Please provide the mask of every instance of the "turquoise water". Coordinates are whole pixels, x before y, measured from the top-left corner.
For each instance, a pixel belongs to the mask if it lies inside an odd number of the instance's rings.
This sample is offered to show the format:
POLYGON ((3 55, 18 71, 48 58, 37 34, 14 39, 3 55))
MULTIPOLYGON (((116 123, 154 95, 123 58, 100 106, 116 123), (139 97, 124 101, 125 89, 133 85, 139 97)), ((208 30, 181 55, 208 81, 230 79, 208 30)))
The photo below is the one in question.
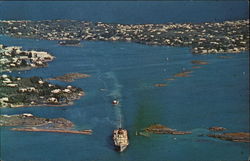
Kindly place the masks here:
POLYGON ((248 53, 234 54, 225 54, 231 58, 223 59, 218 57, 219 55, 197 56, 191 54, 188 48, 182 48, 151 46, 132 43, 118 42, 82 42, 82 47, 74 47, 58 46, 56 41, 18 39, 1 36, 0 41, 7 45, 17 45, 22 46, 26 49, 43 49, 54 54, 57 58, 46 68, 40 68, 29 71, 15 72, 11 74, 26 77, 37 75, 46 78, 62 75, 71 72, 78 72, 90 74, 90 78, 80 79, 70 83, 65 83, 56 81, 52 82, 63 85, 70 84, 82 88, 87 95, 76 101, 74 105, 66 107, 44 107, 9 109, 1 109, 2 114, 30 113, 42 117, 63 117, 74 122, 77 129, 93 129, 95 133, 91 136, 49 133, 15 132, 5 128, 1 128, 1 159, 6 161, 23 160, 133 160, 141 161, 164 160, 247 160, 249 148, 247 143, 236 143, 214 139, 198 135, 210 133, 207 128, 213 126, 222 126, 228 128, 230 132, 249 132, 249 103, 248 94, 249 84, 248 53), (175 129, 193 131, 191 135, 176 136, 172 135, 154 135, 150 137, 136 136, 135 132, 153 123, 160 123, 175 129), (130 144, 127 150, 123 153, 117 153, 113 148, 111 136, 113 129, 119 126, 121 117, 123 127, 129 130, 130 144), (166 81, 165 78, 172 78, 174 74, 185 70, 193 70, 190 77, 177 78, 171 81, 166 81), (192 69, 191 60, 203 60, 209 63, 198 69, 192 69), (111 101, 115 98, 119 98, 121 102, 119 107, 112 106, 111 101), (157 83, 168 83, 167 87, 153 87, 157 83), (106 89, 105 91, 99 89, 106 89))

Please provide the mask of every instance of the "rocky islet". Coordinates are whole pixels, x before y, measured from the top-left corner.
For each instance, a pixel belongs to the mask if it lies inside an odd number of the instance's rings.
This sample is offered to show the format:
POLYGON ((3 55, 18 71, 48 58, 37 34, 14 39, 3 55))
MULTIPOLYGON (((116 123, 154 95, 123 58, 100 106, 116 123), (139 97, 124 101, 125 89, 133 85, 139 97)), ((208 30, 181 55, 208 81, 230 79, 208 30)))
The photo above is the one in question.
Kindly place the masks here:
POLYGON ((208 134, 207 136, 223 140, 236 142, 240 142, 249 143, 250 141, 250 133, 244 132, 235 132, 233 133, 214 134, 208 134))
MULTIPOLYGON (((239 132, 221 133, 217 133, 228 129, 225 129, 227 128, 217 126, 212 127, 208 128, 211 131, 215 133, 211 134, 207 134, 205 135, 203 134, 199 136, 206 136, 223 140, 236 142, 249 143, 250 141, 250 133, 248 132, 239 132)), ((144 136, 149 137, 151 133, 152 134, 166 134, 177 135, 181 135, 192 134, 192 132, 188 131, 178 131, 175 129, 170 128, 161 124, 153 124, 148 127, 145 128, 137 133, 136 134, 140 136, 144 136)))
POLYGON ((144 132, 156 134, 165 134, 180 135, 190 134, 193 132, 183 131, 178 131, 174 129, 172 129, 160 124, 155 124, 151 125, 143 130, 144 132))
POLYGON ((47 80, 55 80, 67 82, 72 82, 76 79, 78 79, 90 77, 90 75, 81 73, 68 73, 66 74, 65 74, 61 76, 50 78, 47 80))

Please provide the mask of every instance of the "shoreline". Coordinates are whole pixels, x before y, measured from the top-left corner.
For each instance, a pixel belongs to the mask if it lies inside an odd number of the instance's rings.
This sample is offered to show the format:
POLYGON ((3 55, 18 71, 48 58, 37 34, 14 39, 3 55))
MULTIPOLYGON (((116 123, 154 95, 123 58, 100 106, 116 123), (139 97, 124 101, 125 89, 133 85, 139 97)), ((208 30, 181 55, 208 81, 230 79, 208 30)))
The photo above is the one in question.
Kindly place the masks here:
POLYGON ((240 52, 249 51, 249 19, 241 20, 205 23, 178 23, 156 24, 114 24, 98 22, 70 20, 53 20, 31 21, 26 21, 4 20, 0 21, 0 34, 6 35, 18 38, 28 38, 63 41, 87 40, 100 41, 120 41, 131 42, 149 45, 185 47, 190 47, 193 54, 240 53, 240 52), (71 24, 71 26, 67 26, 67 24, 71 24))
POLYGON ((23 50, 22 47, 18 46, 6 46, 2 44, 0 44, 0 48, 1 60, 0 58, 1 63, 0 65, 1 69, 1 73, 4 72, 21 71, 30 70, 34 68, 48 67, 48 62, 54 61, 55 57, 56 56, 52 56, 50 53, 43 51, 27 50, 23 50))
MULTIPOLYGON (((61 107, 70 106, 74 105, 74 101, 73 101, 71 102, 70 102, 66 104, 44 104, 30 105, 12 105, 11 108, 18 108, 33 107, 40 107, 38 106, 42 107, 46 107, 44 106, 49 107, 61 107)), ((83 95, 79 96, 80 97, 74 100, 78 100, 85 95, 83 91, 83 95)))
POLYGON ((94 131, 87 129, 89 130, 83 130, 79 131, 73 130, 55 129, 46 129, 30 128, 13 128, 10 130, 14 131, 18 131, 33 132, 45 132, 60 133, 64 133, 79 134, 88 135, 92 135, 92 132, 94 131))
MULTIPOLYGON (((8 107, 13 108, 25 107, 40 106, 55 106, 59 107, 72 105, 74 100, 80 99, 80 97, 86 95, 82 89, 70 86, 65 87, 50 83, 44 80, 40 77, 35 76, 26 78, 16 77, 10 76, 12 75, 2 74, 0 77, 1 92, 0 97, 0 108, 8 107)), ((35 68, 43 67, 48 67, 48 62, 53 61, 55 57, 49 53, 44 51, 26 50, 22 50, 22 47, 18 46, 6 46, 0 43, 0 63, 1 73, 7 72, 18 71, 24 71, 31 70, 35 68)), ((66 74, 67 78, 81 78, 84 76, 90 76, 78 73, 74 73, 72 74, 66 74)))
POLYGON ((4 74, 0 76, 0 82, 1 86, 0 91, 1 91, 0 100, 0 104, 1 108, 9 107, 10 108, 30 107, 37 106, 49 106, 53 107, 68 106, 73 105, 74 101, 79 99, 86 94, 84 92, 82 89, 68 85, 69 86, 62 86, 54 84, 48 83, 50 82, 45 81, 40 77, 32 77, 26 78, 18 77, 14 77, 4 74))

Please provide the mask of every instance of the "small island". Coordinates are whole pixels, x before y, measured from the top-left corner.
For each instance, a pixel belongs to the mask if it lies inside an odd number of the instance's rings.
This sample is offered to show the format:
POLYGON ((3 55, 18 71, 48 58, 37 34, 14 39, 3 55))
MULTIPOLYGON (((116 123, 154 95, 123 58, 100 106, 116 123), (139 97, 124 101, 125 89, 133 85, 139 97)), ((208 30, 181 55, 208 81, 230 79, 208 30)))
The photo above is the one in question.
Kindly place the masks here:
POLYGON ((208 134, 207 136, 220 139, 223 140, 231 141, 236 142, 242 142, 249 143, 250 141, 250 133, 242 132, 234 132, 236 133, 231 133, 215 134, 208 134))
POLYGON ((178 131, 174 129, 172 129, 160 124, 156 124, 152 125, 148 127, 143 130, 142 134, 144 134, 143 132, 151 133, 156 134, 165 134, 180 135, 190 134, 193 132, 183 131, 178 131))
POLYGON ((217 126, 212 126, 214 127, 210 127, 209 130, 212 131, 217 131, 215 132, 220 131, 228 130, 226 128, 217 126))
POLYGON ((78 79, 90 77, 91 76, 87 74, 77 73, 68 73, 66 74, 62 75, 64 76, 60 76, 52 78, 46 79, 49 80, 55 80, 67 82, 72 82, 76 79, 78 79))
POLYGON ((35 116, 29 113, 22 113, 24 114, 8 115, 0 115, 0 127, 6 127, 10 126, 19 127, 17 128, 12 128, 11 130, 15 131, 19 131, 38 132, 49 132, 66 133, 79 134, 90 135, 92 134, 92 130, 80 130, 82 131, 76 130, 71 130, 74 126, 74 124, 70 121, 63 118, 52 118, 54 119, 47 118, 43 118, 35 116))

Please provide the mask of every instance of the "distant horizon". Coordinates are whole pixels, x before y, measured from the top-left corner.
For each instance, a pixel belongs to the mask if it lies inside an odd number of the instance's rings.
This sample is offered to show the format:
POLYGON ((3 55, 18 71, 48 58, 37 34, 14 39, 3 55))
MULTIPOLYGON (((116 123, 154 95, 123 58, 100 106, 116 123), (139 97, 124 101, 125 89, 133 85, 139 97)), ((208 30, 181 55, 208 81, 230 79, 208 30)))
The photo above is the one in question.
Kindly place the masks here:
POLYGON ((248 13, 249 15, 248 1, 240 1, 153 1, 99 1, 75 1, 71 2, 67 1, 28 1, 0 1, 0 20, 49 20, 64 19, 86 21, 110 23, 137 24, 147 24, 151 23, 155 24, 166 23, 193 23, 214 22, 218 22, 234 20, 249 19, 248 13))
MULTIPOLYGON (((109 23, 98 21, 88 21, 73 19, 51 19, 37 20, 19 19, 21 20, 9 19, 0 19, 0 22, 7 21, 11 21, 15 22, 16 20, 16 22, 21 21, 33 22, 40 21, 73 21, 84 22, 95 23, 112 24, 129 25, 140 25, 155 24, 153 23, 141 23, 135 24, 119 23, 109 23)), ((234 22, 235 21, 242 21, 247 20, 249 21, 250 19, 249 18, 247 19, 228 20, 220 21, 209 22, 209 21, 197 23, 187 22, 179 22, 181 23, 173 22, 159 23, 159 25, 162 24, 195 24, 212 23, 222 23, 228 21, 234 22)))

